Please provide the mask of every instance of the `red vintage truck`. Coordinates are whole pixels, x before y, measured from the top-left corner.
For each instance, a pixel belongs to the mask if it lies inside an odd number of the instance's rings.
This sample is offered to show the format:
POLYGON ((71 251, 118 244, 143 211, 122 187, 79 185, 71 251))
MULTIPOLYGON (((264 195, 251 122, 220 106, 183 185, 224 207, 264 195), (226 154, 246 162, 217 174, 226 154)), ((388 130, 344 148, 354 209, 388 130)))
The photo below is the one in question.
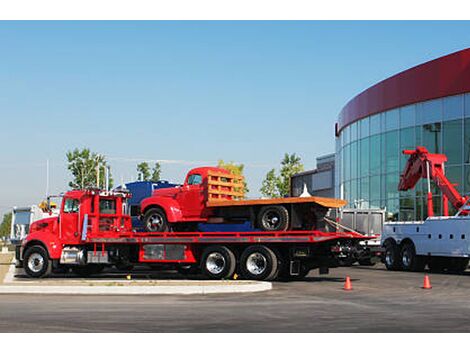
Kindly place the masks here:
POLYGON ((173 188, 155 190, 151 197, 144 199, 141 203, 141 211, 145 229, 150 232, 163 232, 171 230, 182 231, 196 231, 198 223, 236 223, 249 221, 254 228, 264 231, 308 230, 325 230, 324 217, 330 208, 339 208, 346 204, 344 200, 319 197, 291 197, 271 199, 262 199, 248 200, 244 199, 244 186, 243 177, 232 174, 225 169, 213 167, 200 167, 189 171, 182 186, 173 188))
MULTIPOLYGON (((55 270, 71 270, 82 277, 98 273, 106 267, 113 266, 120 268, 135 264, 148 264, 153 267, 178 269, 185 272, 200 273, 211 279, 223 279, 232 278, 236 272, 243 279, 260 280, 273 280, 279 277, 305 276, 311 269, 318 268, 324 273, 331 267, 337 266, 337 259, 352 247, 343 246, 344 241, 360 241, 364 236, 348 233, 340 233, 316 230, 302 230, 231 232, 135 232, 132 228, 126 200, 132 195, 124 192, 112 192, 96 190, 77 190, 66 192, 63 196, 59 215, 34 222, 31 226, 29 234, 16 249, 17 265, 23 267, 28 276, 37 278, 46 276, 55 270)), ((196 214, 191 220, 203 218, 196 214)))

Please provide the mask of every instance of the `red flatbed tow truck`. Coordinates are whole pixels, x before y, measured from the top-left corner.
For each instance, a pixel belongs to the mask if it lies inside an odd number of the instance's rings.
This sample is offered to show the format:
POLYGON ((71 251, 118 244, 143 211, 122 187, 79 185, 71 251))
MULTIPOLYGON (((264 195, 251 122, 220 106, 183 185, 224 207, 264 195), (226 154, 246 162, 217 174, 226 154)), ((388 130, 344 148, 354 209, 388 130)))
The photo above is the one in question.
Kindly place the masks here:
POLYGON ((363 240, 364 236, 346 232, 340 233, 317 229, 313 230, 256 231, 242 232, 201 232, 193 231, 137 232, 132 229, 130 216, 128 214, 127 199, 132 195, 124 192, 94 190, 70 190, 64 194, 59 215, 32 223, 29 234, 17 248, 16 253, 17 264, 25 269, 28 276, 37 278, 47 276, 54 270, 71 270, 79 276, 86 276, 98 273, 106 267, 128 268, 137 264, 149 264, 153 268, 177 269, 187 274, 200 273, 211 279, 230 279, 236 274, 244 279, 259 280, 273 280, 279 277, 303 277, 312 269, 319 268, 321 273, 328 273, 328 268, 338 266, 337 258, 349 248, 342 245, 344 241, 352 242, 363 240))

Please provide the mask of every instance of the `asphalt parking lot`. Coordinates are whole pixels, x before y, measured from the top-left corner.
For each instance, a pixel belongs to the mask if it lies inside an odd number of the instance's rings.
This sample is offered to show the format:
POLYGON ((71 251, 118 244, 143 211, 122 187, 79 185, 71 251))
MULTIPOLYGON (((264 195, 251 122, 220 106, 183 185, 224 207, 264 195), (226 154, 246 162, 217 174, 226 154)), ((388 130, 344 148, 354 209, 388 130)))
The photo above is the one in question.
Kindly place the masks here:
POLYGON ((381 264, 374 267, 356 267, 332 269, 329 275, 319 277, 315 271, 302 281, 274 283, 272 291, 258 293, 175 296, 61 296, 39 295, 0 295, 0 332, 6 332, 466 332, 470 331, 470 306, 468 302, 470 287, 470 272, 460 275, 431 274, 432 290, 421 290, 424 273, 387 272, 381 264), (345 275, 351 275, 353 291, 342 290, 345 275))

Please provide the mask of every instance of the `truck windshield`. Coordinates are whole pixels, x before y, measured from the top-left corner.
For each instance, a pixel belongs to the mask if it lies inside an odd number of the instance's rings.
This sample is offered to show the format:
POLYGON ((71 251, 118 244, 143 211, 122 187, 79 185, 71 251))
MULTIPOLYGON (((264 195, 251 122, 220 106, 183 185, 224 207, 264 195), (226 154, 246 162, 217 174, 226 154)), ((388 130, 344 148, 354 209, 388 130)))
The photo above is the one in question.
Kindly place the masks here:
POLYGON ((112 199, 100 199, 99 204, 99 210, 101 214, 116 214, 116 201, 112 199))

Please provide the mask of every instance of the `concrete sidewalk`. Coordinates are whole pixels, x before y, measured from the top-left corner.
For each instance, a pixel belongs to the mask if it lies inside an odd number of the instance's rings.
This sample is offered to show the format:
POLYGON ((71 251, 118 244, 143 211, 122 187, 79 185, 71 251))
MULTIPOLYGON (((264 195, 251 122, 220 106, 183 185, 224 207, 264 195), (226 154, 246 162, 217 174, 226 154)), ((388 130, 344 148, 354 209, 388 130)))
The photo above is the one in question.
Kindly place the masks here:
POLYGON ((9 265, 8 271, 4 275, 4 279, 0 278, 0 294, 45 294, 78 295, 172 295, 177 294, 182 295, 199 294, 260 292, 272 289, 271 283, 266 282, 223 280, 217 281, 203 280, 159 279, 153 280, 136 278, 132 275, 135 279, 127 280, 124 274, 117 278, 106 276, 100 276, 84 279, 73 277, 54 277, 43 279, 32 279, 26 278, 22 269, 15 269, 14 258, 9 265))

